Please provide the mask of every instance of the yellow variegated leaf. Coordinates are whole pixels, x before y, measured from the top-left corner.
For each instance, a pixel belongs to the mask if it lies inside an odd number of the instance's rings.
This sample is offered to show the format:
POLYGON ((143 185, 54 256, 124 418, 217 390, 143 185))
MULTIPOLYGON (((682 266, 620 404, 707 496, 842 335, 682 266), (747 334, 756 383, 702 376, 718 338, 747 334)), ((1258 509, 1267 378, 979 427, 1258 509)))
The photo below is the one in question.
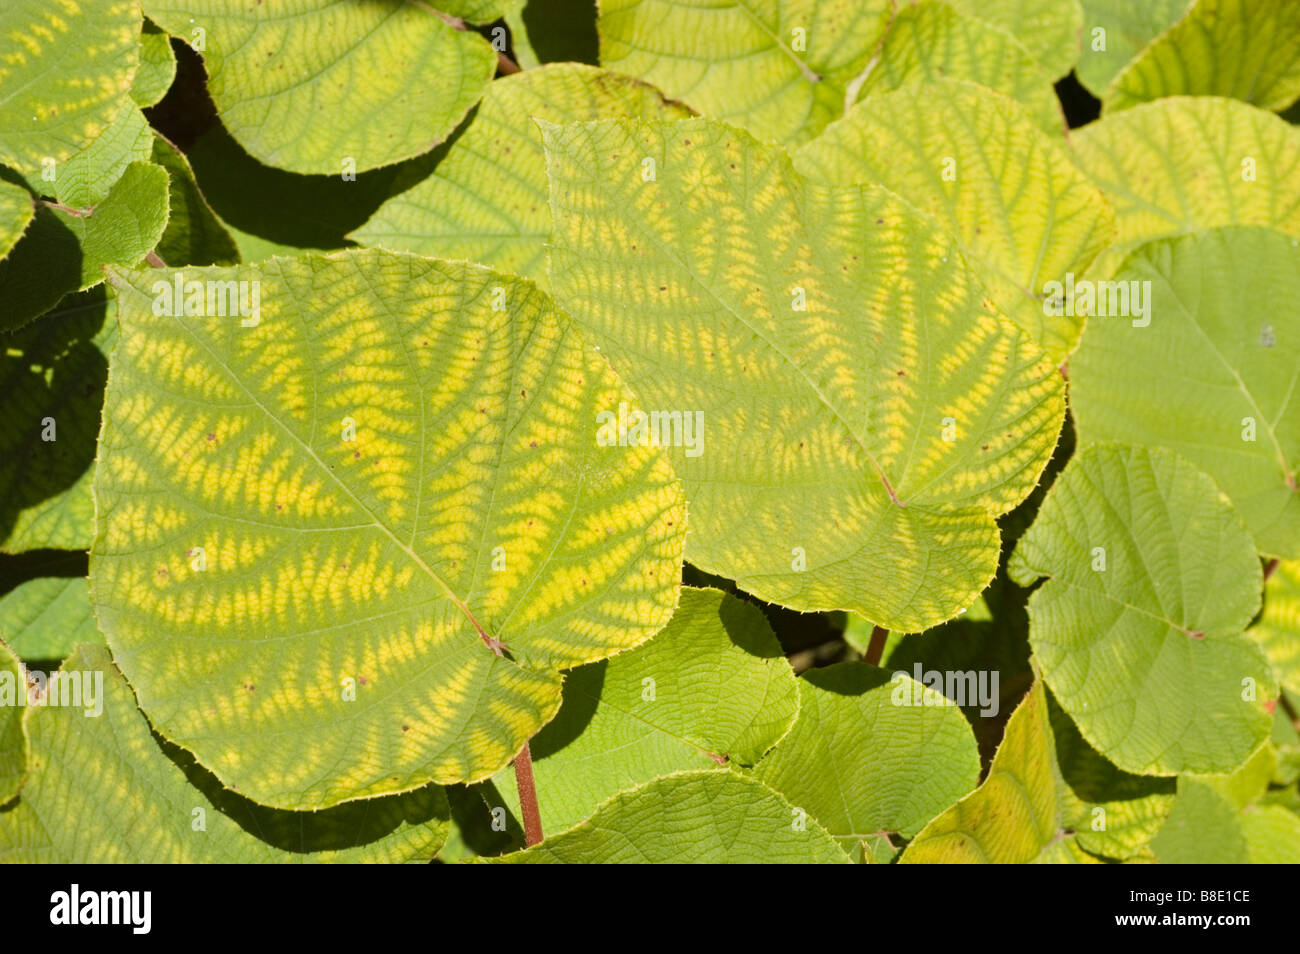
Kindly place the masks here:
POLYGON ((531 279, 543 287, 547 286, 545 241, 550 231, 545 159, 535 119, 559 122, 625 117, 686 117, 690 111, 665 99, 653 87, 618 74, 580 64, 564 63, 524 71, 491 83, 469 127, 454 143, 429 177, 384 203, 365 225, 348 236, 361 244, 448 258, 465 258, 531 279))
POLYGON ((0 165, 8 166, 31 183, 96 139, 131 101, 128 94, 138 66, 138 42, 142 24, 138 0, 5 0, 0 6, 0 151, 0 165))
POLYGON ((1292 0, 1194 0, 1181 18, 1149 45, 1144 52, 1115 78, 1102 97, 1106 110, 1124 109, 1143 102, 1179 95, 1225 96, 1247 101, 1266 109, 1282 110, 1300 98, 1300 4, 1292 0))
MULTIPOLYGON (((0 814, 0 864, 118 864, 366 862, 428 862, 446 839, 449 812, 445 792, 438 786, 315 812, 295 812, 265 808, 222 786, 187 755, 155 736, 106 648, 82 644, 47 682, 42 704, 11 710, 22 715, 31 742, 27 775, 18 800, 0 814)), ((0 781, 3 785, 4 749, 0 747, 0 781)))
POLYGON ((813 179, 842 184, 879 182, 931 215, 958 237, 963 252, 1002 310, 1056 360, 1064 361, 1082 333, 1083 317, 1048 316, 1044 303, 1046 283, 1085 269, 1095 256, 1113 241, 1113 215, 1096 186, 1080 174, 1058 142, 1037 129, 1028 113, 1017 102, 970 82, 940 81, 910 86, 863 101, 795 155, 796 169, 813 179))
POLYGON ((599 0, 599 24, 601 64, 622 73, 642 78, 702 113, 741 126, 763 140, 797 143, 812 137, 844 111, 860 74, 869 68, 891 11, 892 0, 599 0))
POLYGON ((448 137, 476 101, 494 74, 498 56, 489 43, 475 32, 456 28, 437 3, 363 0, 144 0, 144 11, 158 26, 202 52, 210 94, 225 128, 252 155, 265 164, 301 173, 338 174, 386 166, 426 152, 448 137))
POLYGON ((1052 78, 1012 35, 979 19, 960 15, 945 0, 917 0, 901 4, 879 52, 851 87, 848 104, 910 84, 946 78, 965 79, 998 90, 1024 103, 1036 122, 1046 131, 1060 134, 1065 128, 1064 117, 1052 86, 1052 78))
POLYGON ((1117 214, 1115 245, 1098 257, 1091 271, 1098 279, 1110 278, 1133 249, 1149 241, 1226 225, 1266 225, 1293 235, 1300 235, 1300 131, 1268 112, 1231 99, 1174 97, 1116 113, 1079 130, 1072 139, 1077 163, 1103 190, 1117 214))
POLYGON ((558 297, 639 396, 610 426, 609 440, 630 441, 652 430, 671 451, 692 503, 688 557, 704 570, 725 575, 760 597, 803 610, 850 609, 888 628, 910 631, 931 627, 972 603, 993 575, 998 553, 997 517, 1029 494, 1050 454, 1063 417, 1062 382, 1052 363, 986 300, 951 239, 926 217, 881 188, 816 186, 797 176, 787 155, 719 122, 690 120, 681 122, 544 124, 554 222, 550 276, 558 297))
POLYGON ((667 622, 677 601, 685 518, 682 493, 666 457, 655 448, 599 445, 596 415, 630 398, 599 354, 583 345, 568 322, 532 284, 480 268, 368 249, 239 267, 111 273, 119 294, 120 337, 112 363, 96 479, 96 534, 91 563, 92 595, 100 627, 158 731, 192 752, 222 780, 260 803, 289 808, 319 808, 352 799, 489 776, 507 763, 560 706, 560 669, 611 656, 644 640, 667 622), (186 288, 231 290, 240 306, 219 317, 207 298, 172 297, 176 282, 186 288))

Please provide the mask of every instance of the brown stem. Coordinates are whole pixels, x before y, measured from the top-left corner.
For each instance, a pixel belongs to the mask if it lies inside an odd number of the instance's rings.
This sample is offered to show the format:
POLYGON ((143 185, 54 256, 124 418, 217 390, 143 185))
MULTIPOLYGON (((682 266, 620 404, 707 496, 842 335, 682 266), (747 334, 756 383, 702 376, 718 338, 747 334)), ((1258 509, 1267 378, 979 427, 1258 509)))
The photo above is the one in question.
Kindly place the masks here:
POLYGON ((880 626, 874 626, 864 659, 869 664, 878 666, 882 658, 888 634, 888 630, 880 626))
POLYGON ((152 268, 167 268, 167 265, 155 251, 150 251, 146 256, 145 260, 152 268))
POLYGON ((1300 732, 1300 714, 1293 705, 1284 690, 1280 694, 1279 701, 1287 716, 1291 721, 1296 730, 1300 732))
POLYGON ((514 761, 514 767, 524 825, 526 845, 530 847, 540 843, 544 837, 541 821, 529 744, 526 742, 514 761))
POLYGON ((508 75, 521 72, 521 67, 513 60, 503 52, 498 52, 498 72, 503 75, 508 75))
POLYGON ((1266 583, 1279 566, 1279 558, 1274 557, 1268 561, 1264 568, 1263 574, 1263 578, 1266 583))

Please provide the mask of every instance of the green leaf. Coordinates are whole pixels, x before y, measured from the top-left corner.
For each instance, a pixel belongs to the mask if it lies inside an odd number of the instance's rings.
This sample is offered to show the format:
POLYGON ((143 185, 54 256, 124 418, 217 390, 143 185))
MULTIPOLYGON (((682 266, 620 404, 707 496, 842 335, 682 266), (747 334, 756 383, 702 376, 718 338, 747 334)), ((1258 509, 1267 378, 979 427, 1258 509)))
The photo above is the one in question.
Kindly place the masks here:
MULTIPOLYGON (((925 217, 879 187, 820 187, 796 176, 786 155, 720 123, 692 119, 673 123, 544 125, 555 229, 551 244, 551 279, 559 300, 639 396, 632 411, 682 413, 683 430, 666 436, 691 501, 690 562, 770 601, 802 610, 848 609, 891 629, 919 631, 951 617, 973 602, 993 575, 998 553, 997 517, 1028 495, 1049 457, 1062 421, 1061 377, 1020 331, 991 309, 950 239, 925 217)), ((637 429, 619 436, 609 421, 607 439, 639 439, 637 429)))
POLYGON ((1083 318, 1045 316, 1045 283, 1082 270, 1113 240, 1113 216, 1096 186, 1084 177, 1055 140, 1038 130, 1021 104, 974 84, 954 81, 913 85, 863 101, 795 155, 796 169, 812 179, 841 184, 880 182, 935 218, 958 238, 962 253, 988 287, 998 307, 1057 361, 1064 361, 1079 339, 1083 318))
POLYGON ((157 104, 165 95, 171 86, 177 71, 176 57, 171 45, 170 37, 151 22, 144 21, 140 37, 139 66, 129 93, 138 107, 145 108, 157 104))
MULTIPOLYGON (((565 678, 563 704, 558 716, 530 744, 543 829, 557 832, 584 820, 607 798, 662 775, 725 764, 752 765, 791 728, 797 710, 799 692, 795 677, 770 627, 757 607, 716 590, 685 588, 678 609, 668 626, 645 645, 612 659, 575 670, 565 678)), ((507 768, 494 780, 510 806, 519 805, 513 772, 507 768)))
POLYGON ((1258 608, 1262 576, 1250 535, 1208 476, 1168 450, 1094 444, 1078 452, 1050 490, 1033 526, 1020 541, 1009 564, 1010 577, 1025 586, 1049 576, 1029 600, 1031 645, 1053 694, 1096 750, 1126 772, 1155 775, 1227 772, 1242 764, 1268 734, 1270 721, 1262 703, 1277 693, 1262 655, 1242 632, 1258 608))
POLYGON ((965 16, 981 20, 1015 37, 1028 51, 1051 79, 1057 79, 1069 73, 1078 59, 1080 50, 1080 36, 1083 26, 1083 11, 1078 0, 946 0, 952 7, 965 16))
POLYGON ((1248 862, 1248 850, 1244 833, 1237 821, 1237 810, 1227 799, 1205 783, 1189 778, 1178 781, 1178 794, 1168 819, 1152 843, 1152 849, 1161 864, 1243 864, 1248 862))
POLYGON ((860 75, 851 92, 853 102, 909 85, 948 78, 972 81, 994 89, 1022 102, 1038 125, 1049 133, 1062 134, 1066 123, 1052 86, 1052 78, 1012 35, 981 20, 959 15, 945 0, 922 0, 900 8, 873 63, 860 75))
POLYGON ((67 294, 92 287, 102 282, 104 265, 133 265, 140 262, 156 246, 164 231, 168 217, 167 172, 150 162, 132 162, 104 199, 89 212, 74 214, 42 205, 38 208, 32 225, 7 258, 0 262, 0 299, 8 306, 0 318, 0 332, 16 329, 53 308, 67 294))
POLYGON ((296 172, 341 175, 350 159, 356 172, 392 164, 424 153, 448 137, 482 93, 495 71, 498 55, 479 34, 453 28, 432 5, 344 0, 284 0, 265 4, 250 0, 144 0, 145 13, 163 29, 196 47, 201 35, 209 91, 224 126, 247 151, 263 163, 296 172))
POLYGON ((0 598, 0 639, 25 660, 45 661, 63 659, 79 644, 102 642, 91 608, 88 581, 83 577, 40 577, 23 583, 0 598))
POLYGON ((1227 225, 1267 225, 1293 235, 1300 235, 1300 132, 1273 114, 1233 100, 1206 98, 1173 98, 1119 112, 1076 132, 1071 139, 1080 167, 1100 185, 1116 212, 1116 245, 1097 259, 1092 271, 1097 279, 1111 278, 1129 252, 1151 240, 1227 225))
POLYGON ((183 277, 173 270, 113 271, 121 328, 106 402, 95 485, 97 527, 90 574, 96 614, 117 660, 158 730, 239 791, 266 805, 301 808, 493 775, 554 715, 560 703, 560 670, 608 657, 644 641, 667 622, 677 601, 685 515, 681 487, 658 449, 598 446, 595 414, 629 398, 600 355, 582 344, 564 316, 532 284, 475 267, 367 249, 228 269, 186 269, 183 281, 248 282, 235 317, 172 316, 165 287, 183 277))
POLYGON ((5 258, 20 239, 35 215, 35 209, 32 196, 24 187, 0 179, 0 259, 5 258))
POLYGON ((1195 0, 1180 19, 1156 40, 1138 58, 1116 76, 1102 97, 1105 110, 1121 110, 1137 104, 1172 96, 1225 96, 1247 101, 1266 109, 1282 110, 1300 98, 1300 6, 1292 0, 1195 0))
POLYGON ((1130 257, 1117 277, 1119 281, 1146 283, 1147 318, 1135 319, 1094 317, 1071 364, 1071 397, 1081 441, 1121 441, 1171 448, 1208 473, 1231 500, 1262 552, 1286 558, 1300 557, 1300 497, 1296 477, 1300 464, 1300 418, 1296 377, 1300 359, 1300 319, 1291 304, 1300 294, 1300 240, 1261 228, 1229 227, 1149 244, 1130 257))
POLYGON ((81 211, 90 211, 107 196, 131 163, 149 161, 154 135, 143 113, 135 105, 129 105, 120 111, 116 119, 85 149, 75 155, 55 171, 55 192, 61 205, 81 211))
POLYGON ((852 104, 852 86, 870 64, 891 13, 891 0, 600 0, 598 25, 602 66, 643 79, 704 114, 740 126, 762 140, 795 144, 813 137, 852 104))
POLYGON ((1153 41, 1178 20, 1188 8, 1189 0, 1146 0, 1136 3, 1131 0, 1081 0, 1084 14, 1082 51, 1076 69, 1080 82, 1098 98, 1102 97, 1111 81, 1153 41))
POLYGON ((1064 784, 1062 805, 1064 822, 1079 847, 1092 854, 1111 859, 1125 860, 1142 856, 1168 816, 1174 800, 1175 779, 1135 775, 1122 771, 1096 751, 1083 737, 1078 728, 1048 693, 1049 713, 1055 750, 1055 761, 1064 784))
POLYGON ((983 784, 925 826, 903 853, 899 863, 928 864, 976 863, 1017 864, 1036 862, 1065 863, 1089 863, 1096 860, 1081 849, 1066 823, 1066 789, 1058 775, 1046 694, 1040 681, 1011 715, 1002 741, 983 784))
POLYGON ((90 485, 107 373, 107 356, 116 338, 116 322, 111 319, 107 291, 103 287, 66 297, 53 312, 4 338, 5 351, 0 352, 0 416, 7 424, 0 432, 0 553, 42 548, 87 549, 92 539, 94 511, 90 485))
POLYGON ((815 819, 856 859, 866 843, 875 838, 898 836, 909 840, 928 822, 975 787, 981 766, 971 728, 957 705, 902 673, 893 674, 862 664, 848 663, 810 671, 799 680, 799 716, 793 729, 757 767, 757 777, 815 819))
POLYGON ((1237 820, 1245 837, 1249 864, 1280 864, 1293 865, 1300 864, 1300 816, 1280 806, 1270 805, 1253 805, 1242 811, 1237 820))
POLYGON ((547 283, 545 243, 550 231, 545 159, 535 118, 557 123, 604 118, 671 118, 690 114, 678 104, 667 103, 654 88, 618 74, 578 64, 559 64, 519 73, 490 84, 472 123, 427 179, 386 201, 368 222, 349 236, 360 244, 450 258, 465 258, 532 279, 545 289, 547 283))
POLYGON ((846 863, 850 862, 829 834, 762 783, 728 770, 672 774, 610 798, 590 819, 531 848, 492 860, 504 863, 532 863, 605 864, 614 863, 785 864, 846 863))
POLYGON ((175 267, 186 265, 225 265, 240 262, 240 252, 230 232, 211 209, 195 180, 194 173, 185 155, 161 136, 153 136, 152 160, 165 169, 169 177, 169 218, 166 230, 157 245, 157 254, 165 264, 175 267))
POLYGON ((375 862, 429 861, 446 838, 449 812, 445 795, 436 787, 313 813, 278 811, 255 805, 242 795, 226 790, 182 753, 153 735, 128 686, 104 647, 82 646, 64 663, 61 673, 78 673, 83 689, 80 706, 44 705, 27 709, 26 726, 31 738, 30 771, 17 805, 0 815, 0 861, 8 863, 198 863, 375 862))
MULTIPOLYGON (((25 699, 27 691, 25 670, 17 657, 0 637, 0 807, 12 800, 19 791, 26 776, 29 747, 23 723, 23 710, 20 700, 25 699)), ((5 816, 0 811, 0 820, 5 816)))
POLYGON ((1279 682, 1293 692, 1300 692, 1300 560, 1280 561, 1265 583, 1263 612, 1257 622, 1246 632, 1258 644, 1268 659, 1279 682))
POLYGON ((0 8, 0 32, 9 51, 0 63, 0 87, 7 93, 0 101, 0 165, 9 166, 25 178, 39 177, 44 160, 63 161, 93 142, 131 101, 127 95, 138 66, 138 37, 142 21, 136 0, 73 0, 55 5, 41 0, 6 0, 0 8))

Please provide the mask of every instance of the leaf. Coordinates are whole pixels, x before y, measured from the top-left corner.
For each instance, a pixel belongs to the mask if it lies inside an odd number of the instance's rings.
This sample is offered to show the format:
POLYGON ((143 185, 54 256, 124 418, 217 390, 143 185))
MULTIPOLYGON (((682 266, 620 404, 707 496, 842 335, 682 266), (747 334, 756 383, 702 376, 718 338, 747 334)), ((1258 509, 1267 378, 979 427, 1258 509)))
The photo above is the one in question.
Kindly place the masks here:
MULTIPOLYGON (((665 629, 644 645, 610 660, 576 669, 565 678, 564 703, 559 714, 530 744, 543 830, 560 831, 584 820, 608 797, 672 772, 715 767, 726 763, 752 765, 791 728, 797 711, 799 691, 794 675, 767 621, 756 607, 717 590, 684 588, 680 606, 665 629)), ((519 805, 513 772, 506 768, 495 780, 509 806, 519 805)))
POLYGON ((1053 139, 1036 128, 1021 104, 971 83, 939 80, 872 97, 857 106, 794 156, 797 170, 810 178, 837 184, 882 183, 934 218, 957 237, 963 254, 988 287, 998 307, 1057 361, 1063 361, 1078 342, 1084 319, 1044 316, 1045 283, 1082 270, 1113 240, 1113 217, 1096 187, 1075 168, 1071 159, 1053 139))
POLYGON ((1105 110, 1120 110, 1145 102, 1171 96, 1222 96, 1245 100, 1266 109, 1282 110, 1300 98, 1300 7, 1291 0, 1194 0, 1185 14, 1116 77, 1102 97, 1105 110))
POLYGON ((1116 245, 1095 262, 1092 271, 1098 280, 1112 277, 1128 253, 1149 241, 1226 225, 1266 225, 1295 236, 1300 233, 1300 132, 1274 115, 1230 99, 1174 98, 1122 111, 1081 129, 1071 138, 1079 165, 1103 190, 1116 212, 1116 245))
POLYGON ((137 40, 142 22, 136 0, 71 0, 54 6, 42 0, 7 0, 0 8, 0 33, 11 52, 0 63, 0 85, 7 93, 0 102, 0 165, 9 166, 25 178, 39 176, 46 158, 60 163, 96 139, 131 101, 127 95, 138 66, 137 40))
POLYGON ((362 249, 228 269, 186 269, 184 281, 257 282, 259 307, 225 317, 169 316, 162 288, 178 271, 114 272, 121 332, 109 385, 96 479, 96 535, 91 562, 92 594, 101 629, 157 729, 251 799, 281 808, 316 808, 439 782, 472 781, 494 775, 555 713, 560 703, 560 670, 608 657, 643 642, 667 622, 677 601, 685 520, 682 493, 665 456, 654 448, 604 448, 594 441, 596 412, 628 398, 600 355, 584 347, 562 314, 529 283, 470 266, 362 249))
POLYGON ((957 705, 901 673, 891 674, 867 665, 848 663, 809 671, 799 681, 799 716, 793 729, 755 769, 758 778, 816 819, 856 861, 865 843, 878 836, 912 838, 929 821, 976 786, 981 768, 972 730, 957 705))
POLYGON ((974 601, 994 573, 999 548, 995 519, 1029 493, 1051 452, 1062 417, 1060 376, 1014 327, 989 307, 950 240, 926 218, 878 187, 821 187, 798 178, 784 152, 713 121, 692 120, 673 123, 544 125, 555 230, 551 243, 551 278, 558 300, 639 396, 631 411, 682 413, 671 454, 691 500, 690 562, 768 601, 803 610, 849 609, 888 628, 916 632, 949 618, 974 601), (647 158, 658 172, 646 181, 647 158))
MULTIPOLYGON (((12 800, 18 793, 26 777, 28 754, 28 741, 23 724, 23 710, 17 702, 19 698, 25 698, 27 687, 25 672, 18 658, 0 638, 0 699, 4 700, 0 707, 0 807, 12 800)), ((5 814, 0 811, 0 825, 5 814)))
POLYGON ((1082 736, 1077 727, 1048 693, 1049 713, 1055 750, 1055 762, 1064 784, 1062 806, 1065 825, 1080 848, 1093 855, 1119 860, 1133 859, 1150 850, 1149 845, 1168 817, 1174 800, 1175 784, 1174 779, 1134 775, 1123 771, 1099 754, 1082 736))
POLYGON ((82 646, 65 663, 61 673, 78 673, 83 686, 95 686, 94 701, 84 689, 80 706, 44 705, 27 710, 26 726, 31 738, 30 773, 17 805, 0 815, 0 862, 13 863, 146 863, 393 862, 430 860, 445 839, 449 814, 445 794, 436 787, 313 813, 269 810, 221 787, 186 756, 153 735, 126 682, 103 646, 82 646))
POLYGON ((1297 412, 1297 369, 1300 364, 1300 319, 1290 304, 1300 292, 1300 241, 1263 228, 1230 227, 1150 244, 1129 257, 1117 280, 1146 283, 1147 319, 1093 318, 1071 365, 1072 403, 1082 441, 1119 441, 1171 448, 1208 473, 1231 500, 1262 552, 1287 558, 1300 557, 1300 499, 1296 477, 1300 462, 1300 416, 1297 412))
POLYGON ((1300 864, 1300 816, 1280 806, 1266 805, 1254 805, 1243 811, 1238 818, 1246 843, 1249 864, 1300 864))
POLYGON ((156 245, 164 231, 168 216, 167 177, 163 169, 148 162, 132 162, 102 201, 90 212, 75 215, 43 205, 39 206, 32 224, 8 257, 0 262, 0 298, 8 306, 0 318, 0 331, 12 331, 53 308, 66 294, 90 288, 103 282, 102 267, 112 264, 133 265, 141 261, 156 245))
POLYGON ((80 643, 96 643, 104 641, 97 629, 90 603, 88 583, 85 577, 40 577, 23 583, 0 598, 0 641, 7 643, 16 654, 27 661, 46 661, 63 659, 80 643))
POLYGON ((246 0, 144 0, 145 13, 165 31, 194 45, 201 29, 208 88, 223 125, 250 154, 265 164, 300 173, 340 175, 353 159, 356 173, 421 155, 448 137, 482 93, 497 67, 497 52, 478 34, 453 28, 430 4, 358 2, 351 0, 284 0, 268 5, 246 0))
POLYGON ((961 15, 981 20, 1015 37, 1028 51, 1052 80, 1068 74, 1074 67, 1080 52, 1080 36, 1083 26, 1083 11, 1078 0, 946 0, 961 15))
POLYGON ((1257 622, 1246 633, 1256 642, 1267 657, 1279 683, 1294 692, 1300 691, 1300 560, 1280 561, 1265 583, 1263 611, 1257 622))
POLYGON ((116 322, 110 319, 107 291, 103 287, 66 297, 56 309, 30 325, 5 336, 5 351, 0 353, 0 416, 7 424, 0 432, 0 553, 42 548, 85 549, 91 542, 94 512, 90 484, 107 375, 107 355, 116 339, 116 322))
POLYGON ((590 819, 531 848, 492 860, 504 863, 608 864, 612 863, 781 864, 849 863, 832 838, 811 819, 801 820, 797 811, 775 792, 753 779, 728 771, 682 772, 655 780, 629 792, 620 793, 601 806, 590 819))
POLYGON ((174 267, 186 265, 224 265, 237 263, 240 259, 239 249, 229 231, 211 209, 196 182, 193 171, 185 155, 161 136, 153 136, 151 156, 153 161, 165 169, 169 177, 169 218, 166 230, 158 243, 157 254, 164 263, 174 267))
POLYGON ((1066 828, 1064 787, 1057 770, 1046 694, 1040 681, 1015 711, 1008 722, 1004 739, 982 784, 924 827, 903 853, 899 863, 926 864, 978 863, 1017 864, 1036 862, 1065 863, 1091 863, 1096 860, 1081 849, 1071 831, 1066 828))
POLYGON ((1090 744, 1115 765, 1133 774, 1225 773, 1242 764, 1268 734, 1269 720, 1262 701, 1277 695, 1263 657, 1242 632, 1258 608, 1261 574, 1250 535, 1208 476, 1168 450, 1094 444, 1078 452, 1048 493, 1035 523, 1018 544, 1009 565, 1010 578, 1026 586, 1043 576, 1050 577, 1030 598, 1030 642, 1048 686, 1090 744))
POLYGON ((1178 794, 1168 819, 1151 846, 1161 864, 1243 864, 1248 862, 1248 851, 1244 833, 1237 822, 1235 807, 1207 784, 1191 779, 1179 779, 1178 794))
POLYGON ((21 186, 0 179, 0 259, 5 258, 20 239, 33 218, 35 211, 32 196, 21 186))
POLYGON ((690 115, 682 106, 667 102, 652 87, 614 73, 577 64, 557 64, 515 74, 490 84, 473 121, 428 178, 385 202, 366 224, 348 236, 361 244, 442 257, 468 259, 532 279, 545 289, 547 284, 545 243, 550 231, 544 152, 535 119, 558 122, 626 117, 635 118, 676 117, 690 115))
POLYGON ((131 97, 140 108, 150 107, 162 100, 171 86, 177 72, 177 60, 171 46, 170 37, 151 22, 145 21, 140 35, 139 67, 130 90, 131 97))
POLYGON ((704 114, 740 126, 761 140, 797 144, 814 136, 853 102, 850 90, 856 78, 867 69, 890 16, 891 0, 600 0, 598 26, 602 66, 643 79, 704 114))
POLYGON ((1188 8, 1189 0, 1143 0, 1139 4, 1128 0, 1081 0, 1084 15, 1082 51, 1076 67, 1076 72, 1081 83, 1098 98, 1102 97, 1111 81, 1153 41, 1178 20, 1188 8), (1096 49, 1097 43, 1104 43, 1104 49, 1096 49))
POLYGON ((948 78, 973 81, 1003 93, 1023 103, 1038 125, 1048 133, 1059 134, 1065 129, 1065 121, 1049 75, 1012 35, 983 21, 959 15, 945 0, 920 0, 900 8, 872 65, 860 75, 852 91, 853 103, 909 85, 948 78))
POLYGON ((131 104, 120 111, 117 117, 100 136, 55 171, 55 190, 60 204, 76 210, 89 211, 106 198, 132 162, 149 161, 154 134, 140 109, 131 104))

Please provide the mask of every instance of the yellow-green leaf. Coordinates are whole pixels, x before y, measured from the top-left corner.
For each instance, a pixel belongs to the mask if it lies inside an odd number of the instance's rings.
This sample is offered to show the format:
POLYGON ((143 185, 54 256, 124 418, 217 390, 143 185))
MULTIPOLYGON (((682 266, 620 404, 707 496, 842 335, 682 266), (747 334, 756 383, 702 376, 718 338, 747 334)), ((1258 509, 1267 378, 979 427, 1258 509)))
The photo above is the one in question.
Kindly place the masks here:
POLYGON ((1300 692, 1300 560, 1285 560, 1279 562, 1265 584, 1263 610, 1258 620, 1248 633, 1262 648, 1281 684, 1294 692, 1300 692))
POLYGON ((453 27, 431 3, 335 0, 144 0, 145 13, 163 29, 201 50, 208 77, 208 88, 224 126, 247 151, 263 163, 301 173, 344 174, 389 165, 426 152, 448 137, 476 101, 495 72, 498 54, 481 35, 453 27))
POLYGON ((558 298, 639 396, 606 434, 609 440, 639 440, 650 424, 668 445, 692 503, 688 559, 765 599, 803 610, 850 609, 893 630, 918 631, 951 617, 973 602, 992 576, 998 557, 996 518, 1029 494, 1053 448, 1062 418, 1062 380, 1050 361, 988 303, 953 242, 926 217, 879 187, 824 187, 799 178, 785 153, 715 121, 691 120, 672 123, 606 122, 544 127, 555 229, 551 244, 551 278, 558 298))
POLYGON ((1046 693, 1039 681, 1012 714, 988 774, 981 786, 925 826, 903 853, 899 863, 926 864, 978 863, 1017 864, 1036 862, 1090 863, 1096 860, 1082 850, 1066 825, 1065 788, 1058 775, 1046 693))
POLYGON ((777 864, 850 863, 827 832, 759 781, 728 771, 706 771, 672 774, 611 798, 588 820, 529 849, 493 859, 502 863, 531 864, 687 863, 714 864, 777 864))
MULTIPOLYGON (((1069 73, 1079 57, 1080 35, 1083 25, 1083 11, 1078 0, 946 0, 962 15, 981 20, 1014 36, 1035 59, 1051 79, 1057 79, 1069 73)), ((1144 4, 1150 0, 1138 0, 1144 4)))
POLYGON ((869 67, 891 12, 892 0, 600 0, 598 25, 602 66, 645 80, 704 114, 744 128, 762 140, 791 143, 805 142, 846 110, 855 81, 869 67))
POLYGON ((239 267, 111 273, 119 295, 120 340, 114 354, 95 481, 96 534, 91 563, 92 596, 101 628, 158 732, 191 751, 225 783, 263 804, 305 809, 442 782, 478 780, 497 772, 555 714, 560 702, 560 670, 607 657, 641 643, 667 622, 677 601, 685 512, 681 489, 665 455, 655 448, 600 446, 595 415, 630 398, 601 356, 583 344, 564 316, 532 284, 475 267, 369 249, 239 267), (176 282, 235 282, 238 314, 176 314, 176 282))
POLYGON ((1271 113, 1230 99, 1180 97, 1139 106, 1109 116, 1078 131, 1072 140, 1079 165, 1104 191, 1116 214, 1116 244, 1096 259, 1090 278, 1109 279, 1132 249, 1151 240, 1227 225, 1267 225, 1293 235, 1300 235, 1300 131, 1271 113))
POLYGON ((666 102, 654 88, 624 76, 580 64, 555 64, 509 76, 490 84, 470 126, 454 143, 429 177, 385 202, 366 224, 348 236, 361 244, 448 258, 465 258, 547 284, 545 243, 550 231, 545 159, 535 119, 560 122, 609 118, 672 117, 690 115, 683 106, 666 102))
POLYGON ((1263 704, 1277 693, 1262 654, 1242 633, 1259 606, 1261 572, 1249 532, 1207 475, 1170 451, 1105 444, 1079 450, 1049 491, 1033 525, 1020 540, 1008 566, 1010 577, 1023 586, 1048 577, 1029 599, 1030 642, 1048 686, 1090 744, 1117 766, 1135 774, 1224 773, 1239 767, 1268 735, 1270 719, 1263 704))
POLYGON ((1052 78, 1012 35, 983 21, 960 15, 945 0, 919 0, 902 6, 892 22, 880 50, 849 91, 854 102, 910 84, 948 78, 968 80, 988 86, 1024 103, 1030 114, 1044 130, 1059 135, 1065 128, 1064 117, 1052 87, 1052 78))
POLYGON ((1265 109, 1282 110, 1300 98, 1300 5, 1292 0, 1194 0, 1184 15, 1114 79, 1102 98, 1106 110, 1121 110, 1143 102, 1179 95, 1231 97, 1253 103, 1265 109))
POLYGON ((1300 334, 1300 316, 1291 303, 1300 295, 1300 240, 1265 228, 1231 226, 1152 243, 1132 254, 1116 277, 1117 284, 1146 301, 1140 317, 1093 317, 1071 364, 1071 400, 1081 440, 1115 441, 1170 448, 1209 474, 1233 503, 1261 552, 1285 558, 1300 558, 1300 334))
POLYGON ((138 65, 138 40, 141 24, 138 0, 66 0, 57 4, 40 0, 6 0, 0 7, 0 43, 7 52, 0 60, 0 163, 9 166, 29 181, 40 177, 44 164, 61 162, 93 142, 131 101, 128 93, 138 65))
POLYGON ((67 697, 74 705, 43 705, 27 708, 25 722, 30 738, 29 774, 16 804, 0 816, 0 863, 120 864, 350 862, 427 862, 436 854, 447 834, 449 812, 444 792, 436 787, 316 812, 291 812, 264 808, 221 786, 188 756, 154 736, 127 683, 103 646, 80 646, 59 671, 68 679, 67 697))
MULTIPOLYGON (((563 705, 557 717, 530 744, 543 830, 555 833, 584 820, 608 797, 672 772, 731 764, 752 765, 789 730, 798 707, 799 690, 793 672, 762 613, 751 604, 717 590, 685 588, 680 606, 668 626, 647 643, 612 659, 577 669, 565 677, 563 705)), ((518 803, 513 770, 506 769, 494 780, 514 812, 518 803)))
POLYGON ((863 101, 795 155, 796 169, 813 179, 842 184, 880 182, 932 216, 956 235, 966 258, 990 290, 998 306, 1057 361, 1064 361, 1082 333, 1083 318, 1045 315, 1045 283, 1085 269, 1113 240, 1113 215, 1097 187, 1084 177, 1055 139, 1039 131, 1020 103, 969 82, 942 81, 913 85, 863 101))

